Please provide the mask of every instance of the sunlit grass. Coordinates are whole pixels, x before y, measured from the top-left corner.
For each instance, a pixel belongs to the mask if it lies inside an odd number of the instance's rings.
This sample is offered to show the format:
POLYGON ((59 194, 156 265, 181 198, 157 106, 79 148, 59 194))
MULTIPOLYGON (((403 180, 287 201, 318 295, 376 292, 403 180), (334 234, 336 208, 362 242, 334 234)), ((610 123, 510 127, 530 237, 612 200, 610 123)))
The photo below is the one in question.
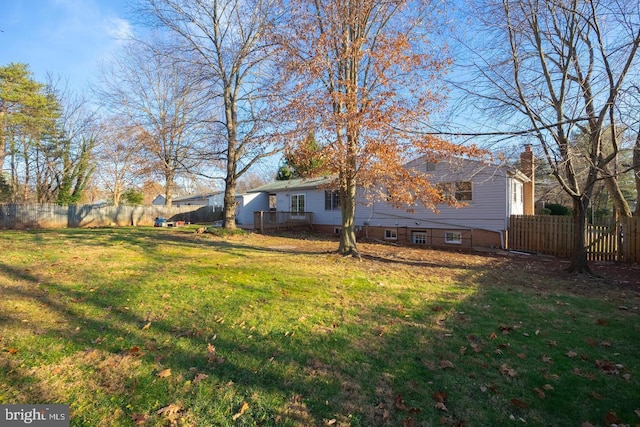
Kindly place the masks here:
POLYGON ((593 292, 576 292, 573 282, 551 277, 525 263, 504 258, 362 244, 364 260, 358 261, 331 253, 337 243, 306 235, 271 237, 242 233, 227 235, 196 235, 192 229, 118 229, 0 232, 0 403, 70 403, 73 425, 189 425, 208 426, 243 425, 303 426, 448 425, 570 425, 638 422, 640 405, 638 295, 618 289, 607 289, 594 280, 593 292))

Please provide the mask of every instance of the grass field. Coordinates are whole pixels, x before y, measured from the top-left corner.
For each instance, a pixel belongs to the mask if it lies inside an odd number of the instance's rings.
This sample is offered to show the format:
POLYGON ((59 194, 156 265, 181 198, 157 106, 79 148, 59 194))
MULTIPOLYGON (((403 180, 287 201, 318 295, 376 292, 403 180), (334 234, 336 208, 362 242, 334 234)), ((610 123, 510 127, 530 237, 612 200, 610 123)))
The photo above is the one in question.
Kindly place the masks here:
POLYGON ((0 231, 0 403, 70 403, 73 426, 181 425, 190 426, 585 426, 640 425, 640 297, 635 289, 604 279, 578 279, 553 273, 555 261, 361 244, 363 261, 336 256, 337 242, 310 235, 283 236, 194 234, 192 229, 122 228, 16 232, 0 231))

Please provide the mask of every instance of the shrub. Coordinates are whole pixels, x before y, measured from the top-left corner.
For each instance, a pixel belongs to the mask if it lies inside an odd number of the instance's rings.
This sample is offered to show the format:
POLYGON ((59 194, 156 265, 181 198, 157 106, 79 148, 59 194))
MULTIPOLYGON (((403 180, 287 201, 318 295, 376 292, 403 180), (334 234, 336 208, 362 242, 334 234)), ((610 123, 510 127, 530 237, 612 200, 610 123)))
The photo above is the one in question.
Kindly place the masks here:
POLYGON ((545 209, 547 209, 550 211, 550 215, 563 216, 570 216, 571 214, 571 209, 563 205, 555 203, 545 204, 545 209))

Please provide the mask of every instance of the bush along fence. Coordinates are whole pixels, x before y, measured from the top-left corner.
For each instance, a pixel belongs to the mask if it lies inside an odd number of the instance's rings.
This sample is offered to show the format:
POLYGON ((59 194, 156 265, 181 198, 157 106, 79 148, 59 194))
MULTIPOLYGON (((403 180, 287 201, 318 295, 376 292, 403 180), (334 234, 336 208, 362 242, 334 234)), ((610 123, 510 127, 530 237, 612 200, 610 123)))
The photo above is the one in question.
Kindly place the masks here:
POLYGON ((64 206, 53 204, 0 204, 0 229, 11 229, 62 228, 86 227, 127 226, 150 226, 154 225, 155 218, 163 217, 170 221, 181 221, 196 223, 210 223, 221 219, 221 211, 215 211, 213 206, 184 206, 176 207, 154 206, 129 206, 123 205, 115 206, 71 205, 64 206))
MULTIPOLYGON (((566 216, 511 216, 508 233, 509 249, 525 251, 562 257, 569 257, 573 250, 573 228, 572 217, 566 216)), ((636 263, 640 263, 640 218, 632 217, 630 218, 622 218, 616 223, 601 225, 587 225, 585 238, 588 261, 614 261, 636 263)))

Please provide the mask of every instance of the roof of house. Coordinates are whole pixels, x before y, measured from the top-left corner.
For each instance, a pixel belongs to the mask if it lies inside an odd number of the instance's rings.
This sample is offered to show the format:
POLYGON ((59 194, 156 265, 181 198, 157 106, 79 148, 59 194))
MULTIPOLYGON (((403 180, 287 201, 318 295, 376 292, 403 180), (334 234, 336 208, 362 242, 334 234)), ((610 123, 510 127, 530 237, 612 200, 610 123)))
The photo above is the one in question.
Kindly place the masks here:
POLYGON ((327 176, 311 178, 303 178, 279 181, 275 181, 247 191, 247 193, 264 192, 272 192, 318 188, 331 185, 337 178, 336 174, 331 176, 327 176))
POLYGON ((193 200, 200 200, 207 199, 210 197, 221 194, 224 192, 222 191, 217 191, 215 192, 199 194, 195 194, 184 196, 178 197, 174 197, 173 200, 175 202, 179 202, 193 200))

